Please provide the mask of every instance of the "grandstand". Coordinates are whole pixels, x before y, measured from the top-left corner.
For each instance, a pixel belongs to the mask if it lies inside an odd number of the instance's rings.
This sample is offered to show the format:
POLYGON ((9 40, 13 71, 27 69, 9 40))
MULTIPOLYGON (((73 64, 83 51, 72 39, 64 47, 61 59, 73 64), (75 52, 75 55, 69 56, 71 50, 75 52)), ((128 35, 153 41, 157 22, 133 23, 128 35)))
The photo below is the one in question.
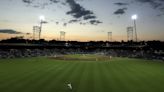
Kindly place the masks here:
POLYGON ((103 53, 104 55, 116 57, 128 57, 135 58, 154 59, 163 60, 164 54, 164 50, 163 46, 164 42, 157 41, 137 42, 130 42, 132 41, 124 42, 119 42, 97 41, 99 42, 93 41, 88 42, 68 41, 57 41, 53 40, 49 41, 45 41, 44 39, 38 40, 40 41, 35 40, 15 39, 11 38, 13 39, 3 40, 1 41, 0 50, 0 58, 9 58, 24 57, 28 57, 47 56, 51 56, 65 54, 88 54, 103 53), (12 42, 18 42, 16 43, 10 43, 12 42))

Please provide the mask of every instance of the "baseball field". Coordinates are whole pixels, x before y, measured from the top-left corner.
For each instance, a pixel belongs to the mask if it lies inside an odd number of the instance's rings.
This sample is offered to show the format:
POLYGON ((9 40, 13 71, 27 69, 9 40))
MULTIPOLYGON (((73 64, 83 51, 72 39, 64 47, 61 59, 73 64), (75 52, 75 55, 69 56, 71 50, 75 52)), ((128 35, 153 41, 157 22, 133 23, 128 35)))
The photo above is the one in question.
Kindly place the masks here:
POLYGON ((164 92, 164 63, 160 61, 152 60, 137 59, 129 58, 114 57, 112 58, 107 56, 97 55, 63 55, 65 56, 43 57, 22 58, 8 59, 0 59, 0 92, 164 92), (71 84, 72 88, 69 87, 68 84, 71 84))

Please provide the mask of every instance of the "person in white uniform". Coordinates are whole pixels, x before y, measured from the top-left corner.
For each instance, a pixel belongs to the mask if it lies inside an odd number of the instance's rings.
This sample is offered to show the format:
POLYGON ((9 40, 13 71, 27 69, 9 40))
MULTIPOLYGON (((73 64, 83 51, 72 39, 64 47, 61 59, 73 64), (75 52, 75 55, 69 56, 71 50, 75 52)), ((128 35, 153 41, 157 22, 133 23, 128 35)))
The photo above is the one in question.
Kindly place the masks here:
POLYGON ((72 90, 72 86, 71 83, 69 83, 67 84, 68 88, 72 90))

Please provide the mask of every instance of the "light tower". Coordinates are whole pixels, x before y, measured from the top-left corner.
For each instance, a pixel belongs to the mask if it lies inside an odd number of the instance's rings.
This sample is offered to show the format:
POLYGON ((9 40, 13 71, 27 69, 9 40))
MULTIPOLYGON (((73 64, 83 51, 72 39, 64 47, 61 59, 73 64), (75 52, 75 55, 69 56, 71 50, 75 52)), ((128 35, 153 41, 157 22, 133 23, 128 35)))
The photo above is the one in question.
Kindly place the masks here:
POLYGON ((108 41, 110 41, 111 43, 112 39, 112 32, 108 32, 108 41))
POLYGON ((40 20, 40 24, 39 37, 39 41, 41 37, 42 28, 42 24, 48 23, 45 21, 45 17, 44 16, 40 16, 39 18, 40 20))
POLYGON ((33 26, 33 37, 34 41, 37 37, 38 40, 39 38, 40 27, 38 26, 33 26))
POLYGON ((136 25, 136 21, 138 17, 136 14, 135 15, 131 15, 133 16, 131 17, 134 22, 134 26, 135 36, 135 40, 137 43, 137 30, 136 25))
POLYGON ((60 31, 60 41, 65 41, 65 36, 66 32, 62 31, 60 31))
POLYGON ((35 34, 36 26, 33 26, 33 39, 35 39, 35 34))
POLYGON ((133 27, 127 27, 127 41, 133 41, 133 27))

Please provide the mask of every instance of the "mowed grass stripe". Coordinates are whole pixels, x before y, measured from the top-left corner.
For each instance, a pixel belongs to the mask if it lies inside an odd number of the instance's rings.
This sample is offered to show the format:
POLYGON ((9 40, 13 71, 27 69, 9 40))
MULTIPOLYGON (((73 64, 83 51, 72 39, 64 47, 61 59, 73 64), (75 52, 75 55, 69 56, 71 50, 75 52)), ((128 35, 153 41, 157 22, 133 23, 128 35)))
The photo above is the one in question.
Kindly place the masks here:
POLYGON ((81 62, 81 61, 79 62, 83 65, 80 67, 83 67, 78 69, 82 72, 79 72, 77 71, 79 75, 75 74, 77 75, 78 82, 75 87, 73 91, 76 92, 80 92, 81 90, 82 89, 86 86, 81 86, 81 82, 85 81, 84 80, 84 78, 83 77, 86 70, 87 63, 85 62, 81 62))
POLYGON ((75 69, 73 68, 77 65, 77 61, 76 63, 67 62, 65 62, 69 64, 65 66, 64 69, 65 70, 63 70, 57 75, 53 74, 55 75, 52 75, 50 79, 52 79, 52 80, 46 81, 50 83, 47 85, 45 85, 44 89, 41 91, 46 92, 52 92, 50 91, 55 92, 65 92, 67 89, 67 85, 66 84, 67 80, 67 76, 69 76, 69 74, 75 69))
POLYGON ((4 60, 0 62, 0 73, 1 71, 0 75, 2 75, 0 79, 1 84, 2 83, 6 81, 7 79, 7 81, 12 80, 18 77, 20 77, 20 75, 23 75, 30 71, 32 71, 38 69, 38 67, 41 63, 40 62, 36 65, 34 61, 39 60, 35 58, 35 59, 32 58, 30 62, 26 62, 26 61, 30 61, 26 58, 24 59, 11 59, 11 62, 9 58, 9 62, 8 59, 4 59, 4 60), (3 61, 6 60, 8 61, 3 61))
POLYGON ((65 65, 62 61, 62 63, 58 64, 56 68, 52 66, 51 65, 52 70, 51 70, 44 75, 45 76, 40 79, 42 80, 38 80, 37 83, 36 83, 31 87, 33 88, 34 86, 34 89, 29 90, 31 91, 38 92, 45 92, 43 90, 48 86, 50 85, 53 80, 57 80, 56 79, 59 75, 61 72, 65 70, 65 67, 69 66, 69 63, 65 63, 65 65))
MULTIPOLYGON (((15 61, 11 62, 4 62, 6 61, 2 62, 1 60, 0 65, 0 76, 1 74, 0 78, 1 76, 0 82, 2 82, 10 79, 11 78, 19 76, 14 72, 20 72, 23 74, 27 72, 28 71, 25 71, 21 72, 22 71, 21 67, 20 69, 16 69, 20 67, 16 65, 13 63, 18 63, 16 61, 14 62, 15 61)), ((23 60, 23 62, 24 62, 24 61, 23 60)))
POLYGON ((81 73, 81 77, 79 85, 78 90, 77 92, 94 92, 94 86, 93 82, 94 84, 93 80, 94 82, 93 77, 93 72, 92 74, 93 70, 94 69, 90 69, 94 66, 92 65, 94 62, 87 61, 89 62, 85 61, 87 62, 83 61, 85 62, 85 68, 83 72, 81 73))
POLYGON ((35 70, 31 70, 31 68, 29 71, 25 71, 21 70, 21 67, 20 70, 17 68, 13 70, 15 71, 6 71, 9 72, 9 75, 7 75, 11 77, 7 77, 6 79, 2 79, 4 80, 0 82, 4 85, 1 85, 1 87, 6 87, 13 86, 11 85, 16 83, 17 85, 18 81, 29 78, 29 77, 39 71, 40 71, 39 68, 39 66, 37 65, 35 70))
POLYGON ((131 80, 137 84, 133 85, 133 89, 132 87, 128 87, 134 90, 136 87, 136 91, 137 89, 142 91, 157 92, 155 91, 161 92, 159 91, 164 90, 163 87, 161 90, 161 86, 159 86, 162 81, 163 84, 164 80, 160 81, 161 80, 157 80, 162 78, 162 80, 164 76, 162 77, 161 73, 159 74, 160 69, 155 69, 157 68, 151 69, 151 66, 155 66, 151 64, 153 63, 136 62, 139 63, 141 63, 139 64, 135 65, 130 68, 129 66, 125 66, 130 69, 128 69, 130 73, 131 74, 127 76, 130 76, 129 79, 133 79, 131 80), (145 65, 145 67, 143 67, 144 63, 145 65), (139 65, 142 64, 142 66, 141 66, 139 65), (151 90, 148 89, 152 88, 151 89, 151 90))
MULTIPOLYGON (((11 77, 13 80, 14 77, 18 77, 18 76, 26 74, 27 72, 37 70, 39 66, 39 62, 38 65, 32 64, 30 66, 26 65, 29 67, 25 67, 25 68, 29 68, 25 70, 24 69, 24 67, 18 67, 20 66, 14 65, 13 66, 15 67, 9 67, 6 65, 8 67, 4 68, 0 68, 1 70, 0 71, 1 71, 5 72, 1 74, 3 74, 3 77, 0 78, 5 78, 2 80, 10 80, 11 77), (17 74, 18 74, 18 75, 17 76, 17 74)), ((25 64, 21 65, 23 66, 25 64)), ((22 60, 22 62, 23 62, 23 61, 22 60)), ((4 66, 5 66, 5 65, 4 64, 4 66)))
POLYGON ((101 73, 101 78, 102 86, 104 89, 104 91, 102 92, 113 92, 118 91, 115 89, 118 89, 118 86, 116 82, 115 83, 115 79, 113 79, 112 74, 111 70, 112 72, 111 68, 110 70, 112 63, 113 62, 104 62, 100 67, 100 73, 101 71, 100 75, 101 73))
MULTIPOLYGON (((94 78, 94 92, 105 92, 106 90, 104 89, 108 89, 104 87, 104 82, 103 79, 104 81, 103 77, 104 79, 103 75, 104 71, 102 67, 103 67, 104 63, 103 61, 103 63, 97 62, 96 61, 93 65, 93 75, 92 75, 94 78)), ((106 83, 105 85, 107 85, 106 83)))
POLYGON ((96 87, 96 84, 95 86, 96 81, 94 79, 95 75, 94 77, 95 74, 94 73, 95 69, 94 71, 94 66, 95 62, 94 61, 90 61, 92 62, 88 63, 87 70, 88 68, 88 76, 86 77, 88 81, 88 82, 86 87, 87 91, 92 92, 94 92, 96 87))
MULTIPOLYGON (((151 87, 154 87, 152 86, 149 85, 150 83, 148 83, 152 81, 148 80, 150 81, 147 81, 148 77, 147 79, 148 76, 150 79, 151 75, 147 74, 145 71, 145 70, 138 66, 136 66, 141 64, 138 64, 140 62, 135 62, 136 61, 131 60, 131 62, 127 62, 128 63, 134 62, 136 63, 133 63, 137 65, 134 66, 137 68, 131 67, 132 66, 134 65, 130 64, 131 65, 130 67, 129 65, 127 69, 126 66, 127 68, 126 61, 124 62, 126 63, 119 63, 116 65, 121 66, 125 66, 123 67, 117 67, 120 71, 121 69, 120 74, 122 73, 121 78, 122 76, 122 80, 126 80, 124 81, 124 85, 128 88, 126 89, 130 92, 132 91, 135 92, 139 92, 137 91, 143 92, 147 91, 152 92, 150 91, 154 92, 153 88, 151 90, 147 90, 149 89, 148 86, 148 84, 150 88, 151 87), (134 68, 135 71, 131 72, 129 71, 132 69, 134 68), (144 74, 144 78, 143 76, 144 74)), ((146 67, 145 68, 146 70, 146 67)))
MULTIPOLYGON (((131 66, 124 65, 124 67, 119 67, 122 71, 123 69, 122 79, 125 80, 126 80, 126 84, 128 88, 129 92, 133 91, 134 92, 145 92, 146 90, 145 91, 145 86, 141 85, 144 84, 145 84, 143 80, 142 81, 142 76, 138 76, 137 74, 143 74, 142 71, 139 70, 139 68, 137 69, 134 68, 132 64, 131 66)), ((131 62, 133 62, 132 60, 131 62)))
POLYGON ((41 65, 39 68, 41 71, 39 71, 32 75, 27 79, 23 81, 20 81, 21 87, 18 89, 13 91, 18 92, 18 91, 23 92, 31 92, 29 91, 34 90, 37 89, 37 91, 39 86, 40 89, 44 87, 44 86, 41 85, 45 85, 47 81, 48 81, 50 76, 52 75, 52 71, 54 71, 53 74, 55 73, 59 73, 57 72, 60 67, 64 67, 63 63, 55 63, 53 64, 49 64, 48 67, 44 68, 43 69, 41 65), (23 90, 27 88, 28 88, 27 90, 23 90))
MULTIPOLYGON (((157 77, 153 79, 150 78, 152 78, 152 74, 153 72, 150 73, 151 69, 148 68, 151 66, 155 66, 153 65, 147 65, 144 67, 143 68, 144 64, 143 62, 135 62, 135 59, 134 61, 133 60, 129 61, 128 62, 126 61, 122 63, 123 62, 118 62, 118 64, 116 65, 120 66, 116 68, 119 70, 121 70, 119 74, 120 74, 121 77, 122 75, 122 80, 127 80, 124 82, 125 86, 127 86, 129 91, 137 92, 139 91, 143 92, 147 91, 151 92, 155 92, 158 90, 154 90, 154 88, 159 87, 158 91, 159 91, 161 90, 159 89, 163 87, 159 86, 159 84, 154 84, 154 80, 157 80, 155 79, 159 77, 157 77), (120 67, 121 66, 123 67, 120 67)), ((157 73, 154 72, 154 75, 157 76, 159 76, 155 74, 157 73)))
MULTIPOLYGON (((144 83, 141 81, 136 81, 137 77, 138 76, 134 76, 133 78, 133 75, 137 72, 130 72, 129 70, 134 67, 128 66, 128 69, 126 66, 127 66, 125 63, 118 63, 117 65, 118 67, 117 68, 120 72, 120 76, 119 76, 122 81, 123 85, 124 84, 127 91, 128 92, 138 92, 139 91, 144 92, 145 91, 142 86, 140 87, 138 86, 141 86, 137 84, 139 83, 144 83), (119 67, 122 66, 124 67, 119 67), (138 89, 139 88, 141 89, 138 89)), ((133 62, 132 60, 131 62, 133 62)))
POLYGON ((105 66, 108 71, 107 73, 110 75, 106 75, 110 77, 109 81, 110 79, 109 83, 113 83, 109 86, 111 86, 110 89, 111 87, 113 91, 116 92, 121 92, 123 89, 125 92, 129 92, 128 87, 126 84, 126 80, 124 79, 122 79, 123 72, 124 71, 118 68, 121 67, 125 67, 119 63, 123 63, 122 62, 116 61, 115 62, 111 62, 105 66))
POLYGON ((15 78, 12 78, 9 82, 8 80, 5 84, 4 83, 2 87, 6 89, 3 91, 9 92, 9 91, 13 92, 14 89, 18 89, 22 87, 22 82, 26 82, 25 81, 30 79, 31 78, 36 77, 32 75, 34 75, 38 73, 38 72, 42 72, 41 68, 42 69, 46 69, 51 65, 45 65, 43 66, 39 64, 40 65, 36 65, 37 68, 36 69, 31 71, 31 70, 22 75, 22 73, 20 72, 16 73, 18 72, 14 72, 18 75, 20 75, 15 78))
POLYGON ((76 66, 75 66, 73 71, 70 73, 68 77, 67 77, 69 81, 67 81, 71 83, 73 88, 72 91, 73 92, 77 92, 80 88, 79 84, 82 77, 83 76, 81 76, 84 71, 86 63, 85 65, 85 62, 78 62, 76 66))

